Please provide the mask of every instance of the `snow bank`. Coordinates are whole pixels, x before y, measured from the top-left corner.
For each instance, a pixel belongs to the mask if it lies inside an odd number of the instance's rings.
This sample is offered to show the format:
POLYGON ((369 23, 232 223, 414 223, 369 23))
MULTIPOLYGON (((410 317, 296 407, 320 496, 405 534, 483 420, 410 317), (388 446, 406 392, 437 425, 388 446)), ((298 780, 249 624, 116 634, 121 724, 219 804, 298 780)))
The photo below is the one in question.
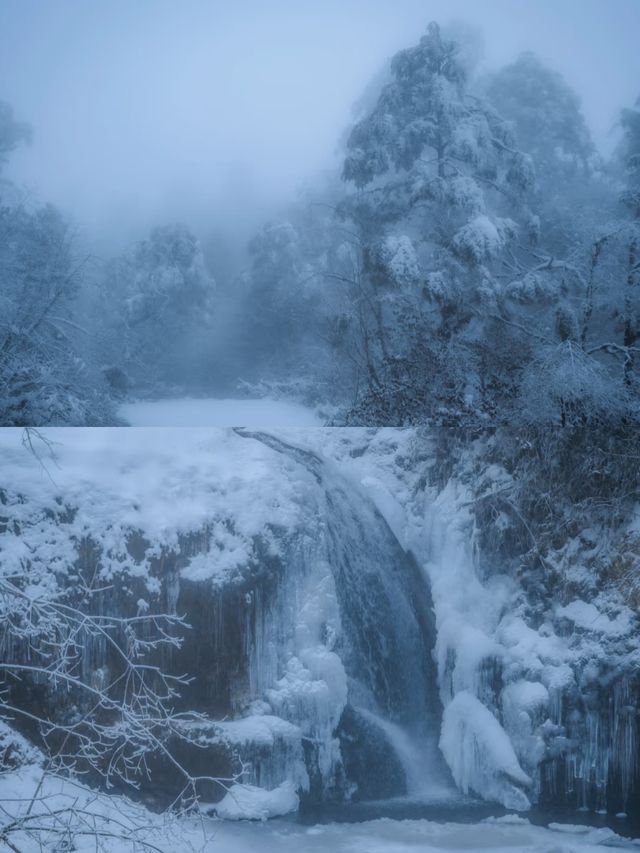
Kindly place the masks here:
POLYGON ((273 790, 267 790, 253 786, 245 785, 233 785, 222 800, 214 806, 218 817, 228 820, 263 820, 288 814, 297 811, 299 803, 299 799, 292 783, 286 781, 273 790))
POLYGON ((148 575, 150 561, 166 550, 179 551, 180 535, 204 533, 206 545, 184 570, 184 576, 190 580, 223 582, 246 563, 253 551, 255 536, 261 536, 277 550, 272 528, 294 532, 312 523, 303 518, 309 492, 317 486, 311 475, 260 443, 239 437, 230 429, 74 429, 54 428, 39 431, 51 447, 34 437, 38 460, 21 445, 22 430, 9 428, 0 432, 0 460, 6 493, 7 532, 0 538, 0 554, 3 572, 21 572, 24 559, 42 566, 43 584, 53 581, 54 573, 65 573, 76 562, 82 542, 91 539, 102 553, 102 578, 129 573, 147 580, 150 594, 157 591, 156 581, 148 575), (139 532, 148 544, 142 559, 133 561, 127 545, 132 532, 139 532))
POLYGON ((234 745, 241 745, 247 743, 270 747, 274 746, 277 739, 288 740, 295 740, 301 737, 300 728, 279 717, 267 714, 261 715, 256 714, 251 716, 235 720, 216 723, 216 728, 227 741, 234 745))
MULTIPOLYGON (((88 789, 72 780, 45 779, 40 798, 32 805, 34 823, 44 830, 32 837, 21 831, 12 832, 9 839, 21 853, 40 853, 44 849, 73 849, 78 853, 94 853, 97 848, 106 853, 127 853, 150 846, 161 853, 187 853, 198 850, 220 853, 319 853, 353 853, 358 850, 373 853, 399 853, 402 849, 437 853, 443 850, 482 850, 488 853, 513 853, 570 850, 574 853, 605 853, 613 848, 638 850, 637 846, 607 829, 555 824, 543 829, 513 815, 470 823, 383 819, 347 824, 334 823, 310 826, 276 818, 267 823, 260 820, 173 819, 154 814, 122 797, 108 796, 88 789), (56 835, 46 831, 46 825, 63 830, 56 835), (97 839, 92 831, 93 825, 101 835, 97 839)), ((14 815, 24 813, 41 778, 39 768, 27 768, 0 776, 0 800, 7 811, 0 820, 0 830, 14 815)), ((292 793, 283 786, 276 791, 240 794, 250 800, 271 800, 271 808, 292 803, 292 793)), ((234 787, 235 802, 240 802, 234 787)))
POLYGON ((240 426, 264 429, 278 427, 288 427, 305 428, 322 426, 322 421, 314 411, 300 404, 283 400, 262 399, 201 399, 178 398, 153 401, 142 401, 121 405, 118 415, 131 426, 138 427, 227 427, 240 426))
POLYGON ((77 853, 94 853, 99 849, 105 853, 123 853, 137 849, 148 849, 146 845, 165 853, 206 848, 207 839, 194 822, 181 821, 150 812, 142 806, 120 796, 110 796, 90 789, 72 778, 65 779, 44 775, 41 766, 31 765, 14 772, 0 774, 0 800, 2 807, 0 818, 0 837, 10 828, 7 837, 14 849, 26 853, 41 853, 45 851, 73 850, 77 853))
POLYGON ((29 765, 41 765, 44 761, 44 756, 41 751, 8 725, 4 720, 0 719, 0 769, 3 773, 8 769, 14 769, 29 765))
POLYGON ((610 619, 606 614, 601 612, 594 604, 585 602, 581 600, 574 600, 567 605, 556 609, 556 616, 570 620, 577 627, 586 631, 606 634, 612 636, 622 636, 630 633, 634 626, 634 618, 632 612, 624 607, 614 619, 610 619))

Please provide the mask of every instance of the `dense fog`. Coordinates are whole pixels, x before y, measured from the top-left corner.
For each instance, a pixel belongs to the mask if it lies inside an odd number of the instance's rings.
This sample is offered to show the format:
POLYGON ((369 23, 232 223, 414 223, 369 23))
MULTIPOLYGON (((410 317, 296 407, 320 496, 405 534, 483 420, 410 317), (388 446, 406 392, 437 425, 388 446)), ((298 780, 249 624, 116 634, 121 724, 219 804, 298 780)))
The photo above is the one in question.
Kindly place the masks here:
POLYGON ((566 409, 583 411, 574 398, 595 393, 630 403, 636 392, 636 270, 629 260, 638 216, 631 197, 637 184, 638 7, 634 0, 580 3, 444 2, 353 2, 316 5, 171 3, 5 3, 0 10, 3 290, 5 309, 2 423, 113 423, 121 398, 272 393, 331 406, 335 422, 393 423, 510 417, 541 373, 563 383, 568 349, 579 341, 580 375, 567 403, 550 402, 549 421, 567 421, 566 409), (409 77, 390 61, 413 50, 409 77), (442 34, 427 36, 429 21, 439 20, 442 34), (438 53, 456 67, 434 67, 438 53), (505 349, 497 366, 496 333, 505 349))
POLYGON ((593 0, 578 4, 545 2, 534 3, 406 0, 392 4, 380 0, 294 4, 283 0, 272 3, 189 2, 180 6, 166 2, 80 4, 64 0, 54 3, 5 1, 0 9, 0 61, 1 97, 35 128, 32 145, 14 154, 6 176, 28 186, 38 198, 57 204, 99 250, 120 250, 155 224, 184 220, 202 239, 218 228, 242 241, 301 185, 324 169, 337 168, 336 146, 352 119, 352 106, 392 54, 416 41, 430 20, 463 20, 477 29, 478 53, 483 69, 498 69, 529 48, 562 74, 582 99, 584 112, 598 146, 610 152, 619 110, 635 100, 640 67, 634 36, 638 12, 635 0, 614 0, 612 5, 593 0))

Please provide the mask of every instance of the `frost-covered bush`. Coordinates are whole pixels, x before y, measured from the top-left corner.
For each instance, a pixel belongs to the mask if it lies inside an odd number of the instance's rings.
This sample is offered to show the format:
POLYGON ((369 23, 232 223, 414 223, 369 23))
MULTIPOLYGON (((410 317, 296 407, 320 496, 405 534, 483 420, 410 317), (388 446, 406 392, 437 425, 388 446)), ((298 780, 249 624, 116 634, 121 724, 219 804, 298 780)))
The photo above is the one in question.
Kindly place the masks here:
POLYGON ((621 375, 614 376, 592 356, 588 355, 575 341, 566 340, 551 347, 541 347, 524 370, 520 390, 512 417, 513 425, 563 426, 581 424, 619 423, 630 411, 631 403, 621 375))
POLYGON ((466 482, 474 493, 473 507, 482 565, 502 568, 518 580, 526 596, 530 614, 543 612, 549 601, 577 591, 587 598, 605 592, 636 602, 638 558, 636 552, 637 501, 640 490, 640 467, 637 463, 637 447, 640 440, 640 423, 620 418, 596 420, 551 427, 542 421, 517 428, 504 426, 478 438, 478 433, 440 430, 436 433, 437 443, 450 469, 466 482), (455 460, 465 457, 473 462, 462 471, 455 460))

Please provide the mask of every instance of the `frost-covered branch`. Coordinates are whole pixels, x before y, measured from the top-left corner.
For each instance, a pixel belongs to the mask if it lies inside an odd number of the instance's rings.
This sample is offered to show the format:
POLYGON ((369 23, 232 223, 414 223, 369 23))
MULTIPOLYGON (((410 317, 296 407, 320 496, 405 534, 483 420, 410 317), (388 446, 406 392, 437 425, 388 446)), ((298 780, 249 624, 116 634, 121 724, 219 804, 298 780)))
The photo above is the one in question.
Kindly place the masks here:
MULTIPOLYGON (((153 775, 149 757, 162 758, 183 786, 175 802, 197 802, 199 784, 207 781, 225 789, 235 780, 193 775, 176 756, 175 744, 186 740, 198 746, 185 731, 182 715, 174 710, 181 688, 191 682, 189 676, 170 673, 157 662, 167 659, 167 652, 180 647, 187 624, 181 617, 165 614, 110 615, 99 603, 105 589, 70 588, 53 581, 25 561, 23 575, 0 575, 0 674, 3 680, 0 695, 0 720, 37 733, 43 752, 42 778, 33 796, 36 801, 45 778, 83 774, 107 787, 120 786, 139 787, 141 781, 153 775), (45 688, 46 701, 26 703, 21 696, 45 688)), ((57 833, 60 829, 56 821, 37 824, 45 815, 30 802, 11 820, 0 824, 0 839, 19 833, 57 833)), ((73 806, 64 809, 73 819, 75 835, 94 832, 77 826, 81 813, 73 806)), ((101 824, 94 836, 105 837, 114 829, 101 824)))

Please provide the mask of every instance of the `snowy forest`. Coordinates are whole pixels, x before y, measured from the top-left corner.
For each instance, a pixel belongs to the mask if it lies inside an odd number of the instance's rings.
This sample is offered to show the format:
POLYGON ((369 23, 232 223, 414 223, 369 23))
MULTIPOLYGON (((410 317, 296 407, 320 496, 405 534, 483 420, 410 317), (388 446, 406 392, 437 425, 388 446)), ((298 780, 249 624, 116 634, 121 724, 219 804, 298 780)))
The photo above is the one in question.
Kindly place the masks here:
MULTIPOLYGON (((357 103, 358 120, 343 133, 341 171, 305 188, 281 215, 265 224, 249 242, 243 269, 224 263, 185 226, 159 223, 121 255, 99 261, 84 254, 70 224, 55 207, 35 205, 7 180, 2 185, 2 425, 117 425, 121 398, 233 394, 251 385, 331 409, 330 424, 392 426, 423 424, 479 429, 506 425, 534 429, 634 422, 638 412, 640 252, 640 100, 619 115, 620 140, 612 156, 605 161, 594 146, 576 94, 554 70, 529 53, 490 76, 474 77, 472 46, 432 24, 417 44, 397 53, 357 103)), ((0 108, 0 155, 3 165, 18 146, 27 144, 33 129, 4 102, 0 108)))
POLYGON ((11 167, 41 133, 35 121, 0 91, 0 846, 12 851, 263 851, 542 850, 636 849, 640 835, 640 92, 617 111, 607 147, 596 139, 577 92, 554 65, 530 49, 493 68, 482 61, 479 34, 473 25, 422 20, 405 46, 383 58, 352 104, 326 168, 308 175, 276 210, 258 205, 234 239, 205 217, 200 228, 161 213, 117 247, 24 184, 11 167))

